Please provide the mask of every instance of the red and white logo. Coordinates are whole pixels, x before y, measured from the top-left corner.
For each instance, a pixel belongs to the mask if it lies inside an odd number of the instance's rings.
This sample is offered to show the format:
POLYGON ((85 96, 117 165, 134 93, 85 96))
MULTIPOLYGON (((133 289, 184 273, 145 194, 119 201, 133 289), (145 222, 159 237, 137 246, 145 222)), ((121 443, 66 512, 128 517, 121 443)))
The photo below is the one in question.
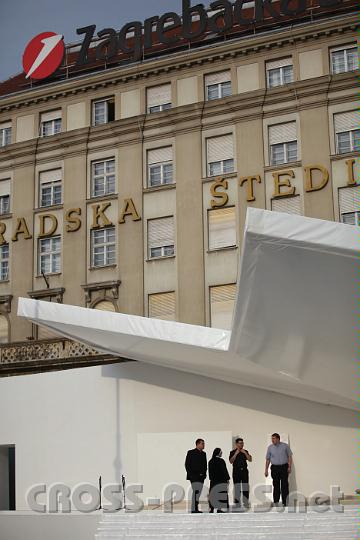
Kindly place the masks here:
POLYGON ((23 67, 26 74, 26 78, 30 78, 39 80, 48 77, 56 71, 60 65, 64 56, 65 48, 62 35, 51 32, 43 32, 32 39, 28 44, 23 55, 23 67))

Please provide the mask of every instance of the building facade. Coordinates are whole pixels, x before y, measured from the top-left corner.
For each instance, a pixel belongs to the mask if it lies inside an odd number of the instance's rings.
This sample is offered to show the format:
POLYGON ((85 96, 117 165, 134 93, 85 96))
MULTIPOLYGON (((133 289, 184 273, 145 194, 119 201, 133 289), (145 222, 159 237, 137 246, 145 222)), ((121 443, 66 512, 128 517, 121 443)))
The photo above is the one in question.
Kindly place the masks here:
MULTIPOLYGON (((17 298, 24 296, 93 308, 224 328, 230 328, 247 207, 254 207, 359 225, 358 153, 359 149, 357 7, 341 14, 334 13, 296 25, 285 24, 274 29, 170 54, 165 52, 143 62, 131 63, 40 85, 8 91, 7 83, 0 84, 0 301, 2 343, 48 339, 52 335, 16 317, 17 298)), ((124 404, 117 417, 132 446, 138 433, 179 431, 194 432, 199 430, 232 433, 258 423, 262 432, 279 422, 287 434, 293 422, 299 427, 298 450, 308 426, 316 441, 325 440, 326 449, 335 434, 343 433, 345 447, 351 452, 354 433, 352 413, 338 410, 331 422, 322 405, 314 405, 314 421, 307 401, 298 418, 288 397, 271 398, 272 406, 267 410, 266 392, 244 389, 247 403, 225 398, 230 386, 219 382, 219 399, 226 422, 223 430, 216 400, 209 404, 214 423, 205 422, 205 403, 211 399, 200 376, 198 395, 190 376, 180 375, 183 384, 176 388, 166 370, 122 366, 119 370, 144 370, 148 376, 125 376, 115 394, 124 404), (188 411, 187 397, 200 414, 186 424, 179 411, 188 411), (164 381, 161 397, 154 398, 158 384, 154 372, 164 381), (238 412, 249 418, 239 427, 238 412), (161 407, 169 402, 168 416, 161 407), (153 423, 144 419, 155 413, 153 423)), ((141 476, 129 448, 122 451, 130 478, 141 476)), ((352 492, 352 463, 331 481, 345 481, 345 491, 352 492)), ((330 479, 331 463, 326 457, 319 487, 325 490, 330 479)), ((91 368, 88 374, 72 373, 87 380, 90 388, 100 375, 100 368, 91 368)), ((307 495, 316 488, 311 479, 299 483, 307 495)), ((14 382, 2 381, 3 388, 15 392, 14 382)), ((311 449, 298 467, 304 474, 311 449)), ((5 427, 0 444, 11 443, 5 427)), ((35 475, 28 474, 21 485, 34 481, 35 475)), ((260 433, 252 444, 266 444, 260 433)), ((70 380, 71 372, 58 376, 70 380)), ((91 462, 83 475, 94 469, 91 462)), ((52 374, 48 385, 56 384, 52 374)))

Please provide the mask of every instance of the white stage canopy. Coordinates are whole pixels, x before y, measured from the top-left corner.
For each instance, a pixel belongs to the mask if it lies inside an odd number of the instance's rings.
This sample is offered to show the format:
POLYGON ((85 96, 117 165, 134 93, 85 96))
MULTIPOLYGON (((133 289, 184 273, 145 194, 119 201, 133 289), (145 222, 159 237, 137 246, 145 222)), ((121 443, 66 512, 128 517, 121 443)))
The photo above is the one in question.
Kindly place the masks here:
POLYGON ((202 375, 212 378, 264 389, 323 403, 356 409, 357 400, 358 288, 359 254, 359 229, 354 226, 249 208, 243 241, 240 274, 231 331, 115 313, 97 311, 85 308, 20 298, 17 314, 66 337, 85 343, 100 351, 139 361, 202 375))

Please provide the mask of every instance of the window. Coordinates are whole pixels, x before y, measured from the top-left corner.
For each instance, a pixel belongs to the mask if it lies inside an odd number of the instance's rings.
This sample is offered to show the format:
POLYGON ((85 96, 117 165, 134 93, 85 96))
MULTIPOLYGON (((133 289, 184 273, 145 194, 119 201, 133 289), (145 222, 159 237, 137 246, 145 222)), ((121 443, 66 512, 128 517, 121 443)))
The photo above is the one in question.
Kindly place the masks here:
POLYGON ((3 244, 0 248, 0 281, 7 281, 9 278, 9 244, 3 244))
POLYGON ((355 70, 359 69, 358 62, 359 62, 358 57, 357 46, 351 45, 350 46, 337 48, 330 51, 331 61, 331 69, 333 74, 355 71, 355 70))
POLYGON ((174 218, 172 217, 148 220, 148 255, 149 259, 173 256, 175 253, 175 235, 174 218))
POLYGON ((41 114, 41 118, 40 133, 42 137, 45 137, 55 135, 61 132, 62 120, 62 113, 60 109, 58 110, 41 114))
POLYGON ((173 175, 173 150, 171 146, 169 147, 149 150, 147 154, 148 170, 148 187, 154 187, 162 185, 171 184, 174 182, 173 175))
POLYGON ((271 202, 271 206, 272 211, 291 214, 302 215, 300 200, 300 196, 295 196, 293 197, 285 197, 277 199, 273 199, 271 202))
POLYGON ((210 287, 210 300, 211 322, 211 327, 221 329, 230 330, 232 325, 233 314, 236 291, 236 284, 225 285, 210 287))
POLYGON ((209 250, 215 250, 222 249, 227 247, 236 246, 236 211, 235 207, 228 207, 230 208, 225 208, 210 210, 208 212, 209 234, 209 250))
POLYGON ((7 122, 5 123, 1 123, 0 126, 0 147, 3 147, 8 145, 11 144, 11 135, 12 133, 11 122, 7 122))
POLYGON ((272 88, 285 85, 294 81, 293 65, 293 61, 291 57, 269 62, 266 63, 267 84, 268 88, 272 88))
POLYGON ((0 215, 4 215, 10 213, 10 179, 4 179, 0 180, 0 215))
POLYGON ((40 172, 39 197, 39 201, 40 207, 47 207, 62 204, 62 169, 55 169, 55 170, 40 172))
POLYGON ((231 74, 230 70, 224 72, 207 75, 205 77, 206 99, 208 101, 222 98, 227 97, 232 95, 231 74))
POLYGON ((339 188, 339 202, 340 218, 343 223, 350 225, 355 225, 360 226, 360 186, 356 186, 352 187, 339 188))
POLYGON ((56 236, 48 238, 39 239, 39 273, 49 274, 56 273, 60 273, 61 267, 61 236, 56 236))
POLYGON ((359 123, 360 125, 359 111, 354 110, 349 112, 339 113, 334 115, 334 120, 336 140, 336 154, 342 154, 350 152, 358 152, 360 149, 360 134, 359 123))
POLYGON ((101 300, 94 305, 93 308, 94 309, 102 311, 111 312, 115 312, 117 311, 115 306, 113 302, 109 300, 101 300))
POLYGON ((92 163, 91 174, 91 197, 97 197, 116 193, 115 170, 115 158, 94 162, 92 163))
POLYGON ((230 135, 226 135, 207 139, 207 176, 214 176, 234 172, 234 159, 233 136, 231 133, 230 135))
POLYGON ((4 314, 0 314, 0 343, 9 343, 10 325, 9 320, 4 314))
POLYGON ((113 97, 99 100, 93 102, 93 119, 92 124, 95 126, 102 125, 111 122, 115 120, 115 102, 113 97))
POLYGON ((166 84, 160 86, 154 87, 147 89, 147 109, 149 113, 154 113, 163 111, 171 109, 172 105, 171 90, 171 84, 166 84))
POLYGON ((149 316, 150 318, 166 320, 172 321, 176 320, 175 305, 175 292, 170 292, 166 293, 153 294, 149 295, 149 316))
POLYGON ((102 228, 104 229, 92 230, 91 235, 92 267, 103 267, 117 264, 116 263, 116 250, 115 227, 102 228))
POLYGON ((273 165, 283 164, 297 161, 297 131, 296 122, 291 122, 269 126, 270 159, 270 164, 273 165))

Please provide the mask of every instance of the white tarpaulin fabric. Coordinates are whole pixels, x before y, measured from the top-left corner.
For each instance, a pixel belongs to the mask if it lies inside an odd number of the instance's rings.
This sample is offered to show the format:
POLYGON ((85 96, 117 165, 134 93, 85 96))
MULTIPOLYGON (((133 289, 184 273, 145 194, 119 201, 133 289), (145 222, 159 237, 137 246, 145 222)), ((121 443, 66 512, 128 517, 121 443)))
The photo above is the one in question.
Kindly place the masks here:
POLYGON ((231 332, 217 329, 116 313, 98 312, 90 309, 19 298, 18 315, 75 340, 88 344, 101 351, 127 358, 199 374, 213 378, 265 389, 324 403, 356 409, 357 397, 357 301, 359 228, 347 225, 255 209, 249 209, 246 222, 240 275, 231 332))

